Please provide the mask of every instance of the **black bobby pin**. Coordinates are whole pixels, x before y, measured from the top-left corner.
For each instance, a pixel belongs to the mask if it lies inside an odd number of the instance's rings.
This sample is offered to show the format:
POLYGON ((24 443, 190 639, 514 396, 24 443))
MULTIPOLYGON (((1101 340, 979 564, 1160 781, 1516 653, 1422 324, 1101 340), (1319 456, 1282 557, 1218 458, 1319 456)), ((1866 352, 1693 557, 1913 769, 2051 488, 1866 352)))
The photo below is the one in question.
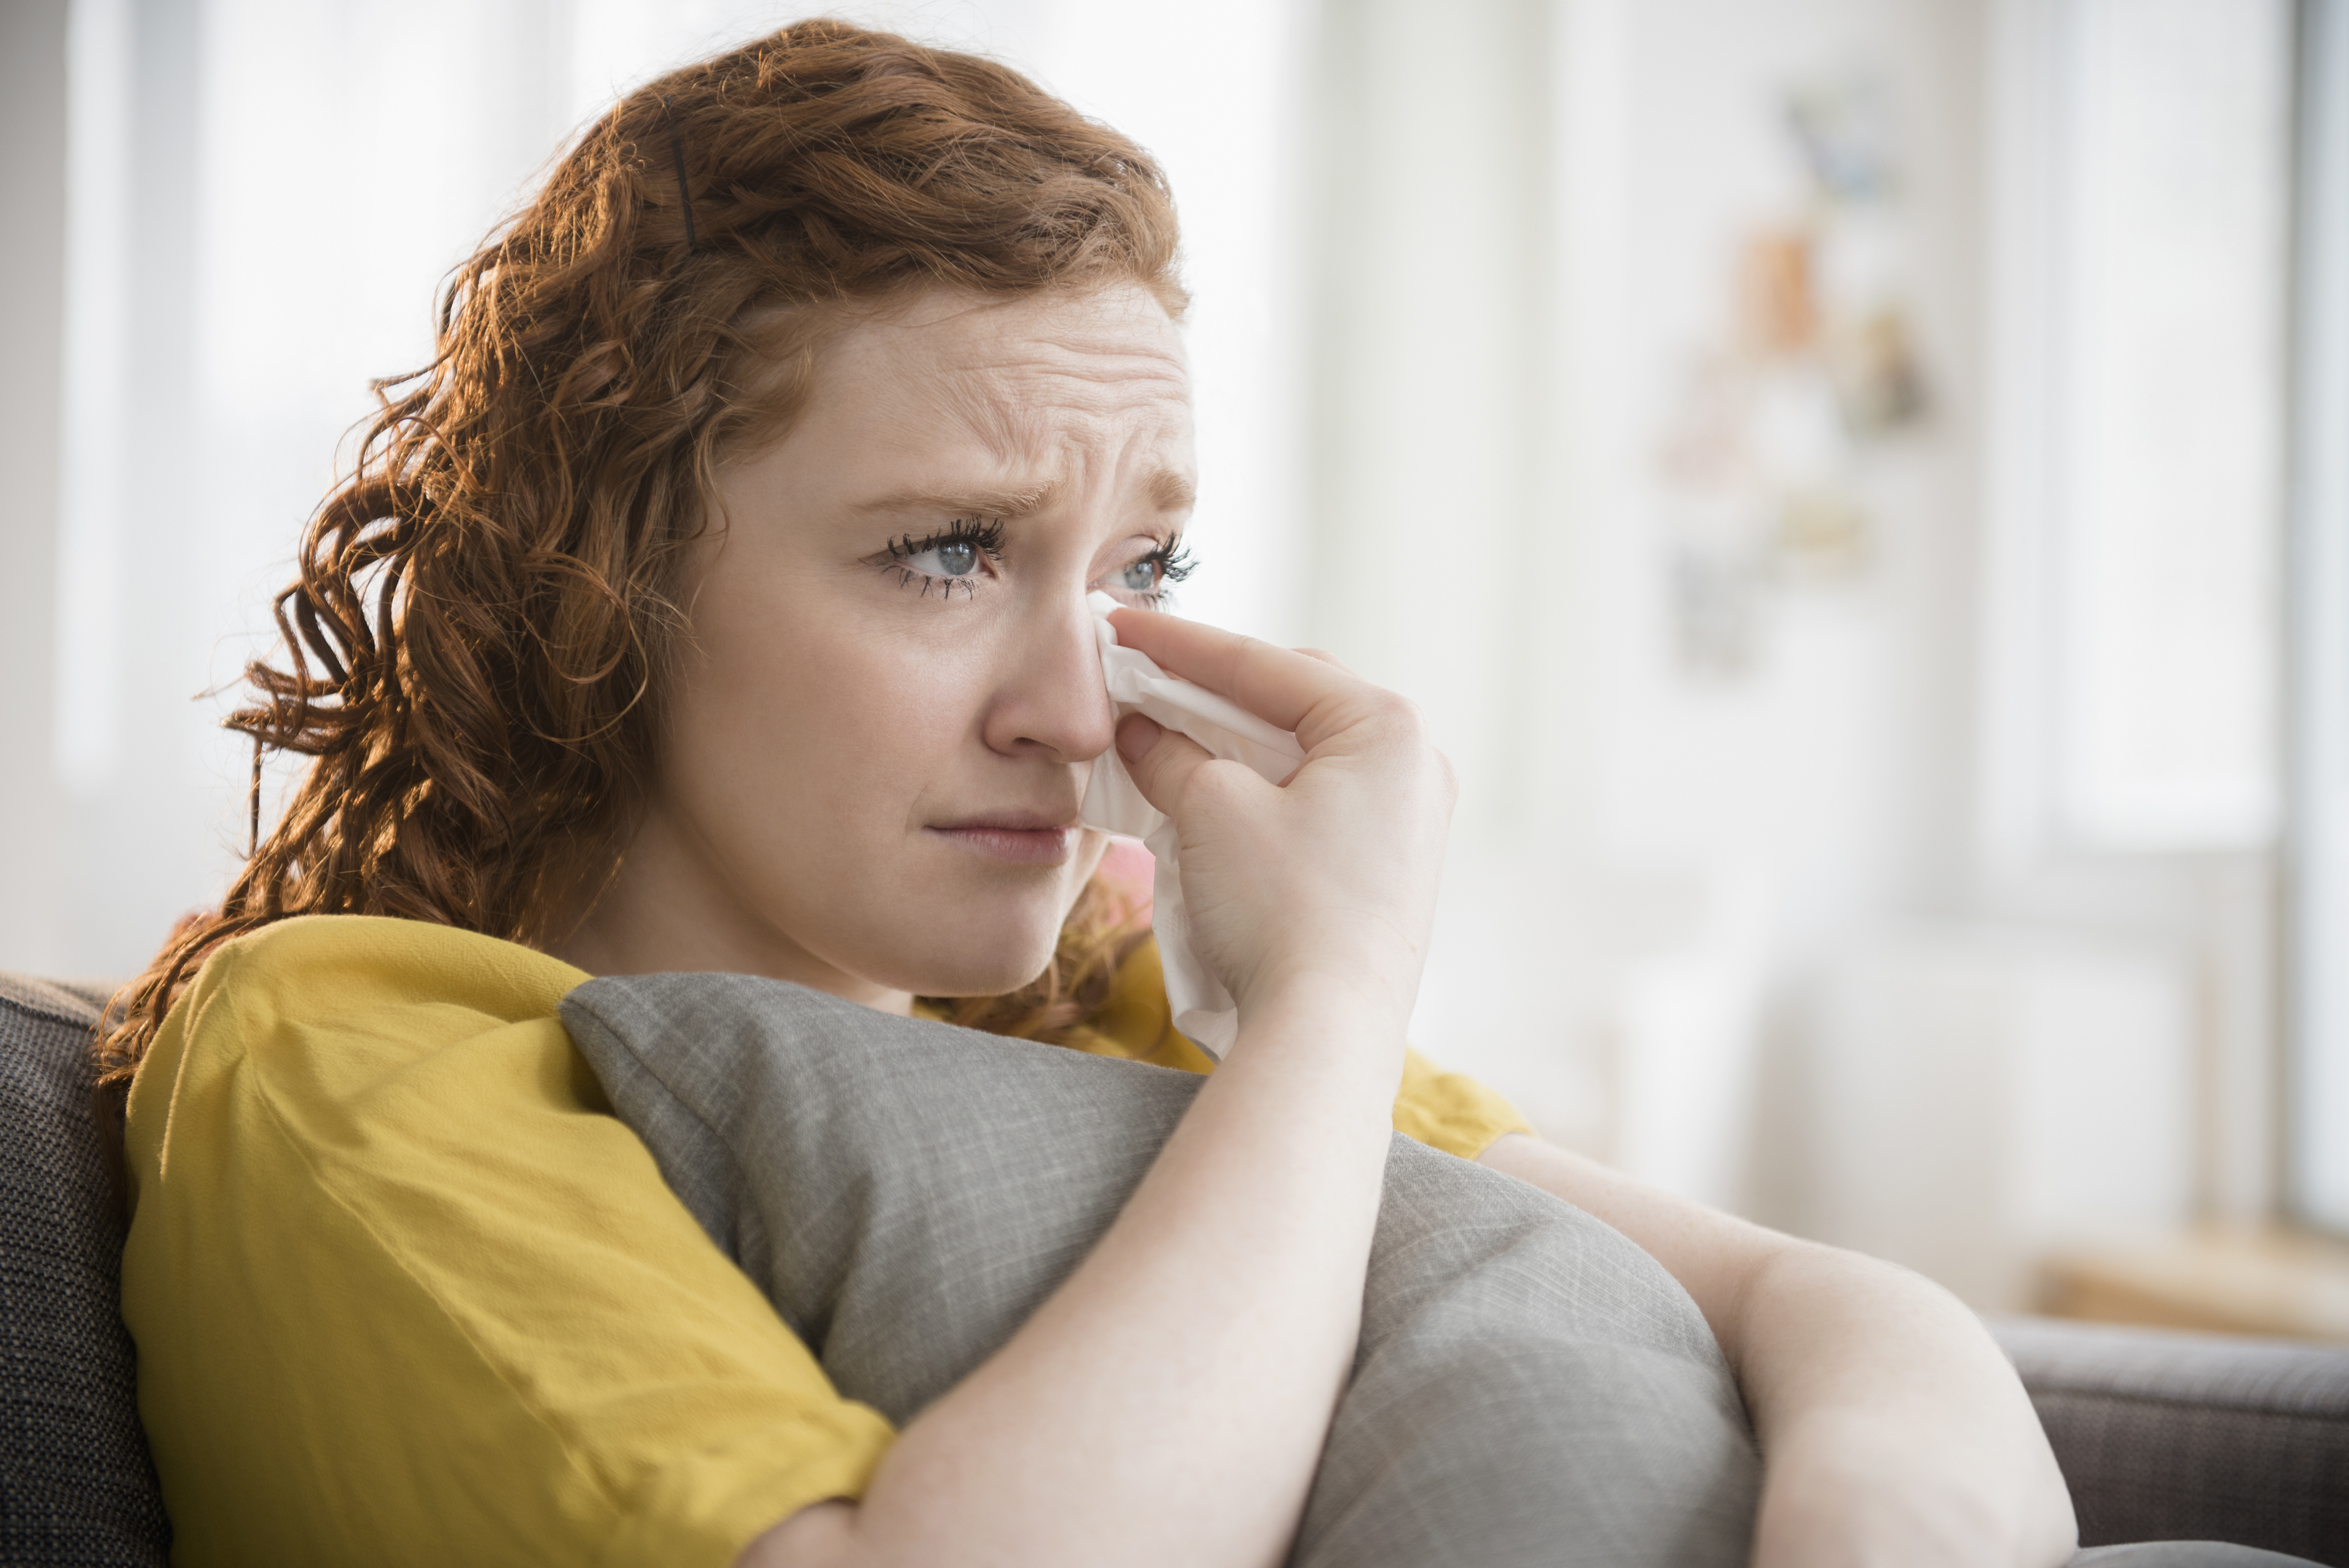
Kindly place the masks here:
POLYGON ((257 853, 261 810, 261 791, 263 770, 263 739, 257 731, 254 736, 254 751, 249 803, 249 837, 248 860, 254 858, 257 853))
POLYGON ((669 129, 674 170, 679 191, 684 218, 688 253, 698 251, 693 212, 680 139, 669 98, 661 99, 669 129))

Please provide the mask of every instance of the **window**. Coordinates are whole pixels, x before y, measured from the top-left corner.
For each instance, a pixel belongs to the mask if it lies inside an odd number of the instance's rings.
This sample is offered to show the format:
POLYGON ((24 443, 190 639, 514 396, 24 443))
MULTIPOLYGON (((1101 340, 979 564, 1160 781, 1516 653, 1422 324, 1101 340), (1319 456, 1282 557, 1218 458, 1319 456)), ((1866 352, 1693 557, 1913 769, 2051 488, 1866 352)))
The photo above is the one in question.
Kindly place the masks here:
POLYGON ((2292 1070, 2288 1081, 2292 1203, 2300 1217, 2338 1230, 2349 1230, 2349 0, 2305 0, 2301 15, 2292 366, 2291 733, 2287 975, 2292 1070))
POLYGON ((2059 303, 2054 409, 2062 447, 2055 484, 2053 751, 2055 828, 2083 847, 2137 851, 2248 848, 2268 843, 2277 824, 2277 565, 2281 540, 2292 10, 2282 0, 2074 0, 2063 45, 2059 303))

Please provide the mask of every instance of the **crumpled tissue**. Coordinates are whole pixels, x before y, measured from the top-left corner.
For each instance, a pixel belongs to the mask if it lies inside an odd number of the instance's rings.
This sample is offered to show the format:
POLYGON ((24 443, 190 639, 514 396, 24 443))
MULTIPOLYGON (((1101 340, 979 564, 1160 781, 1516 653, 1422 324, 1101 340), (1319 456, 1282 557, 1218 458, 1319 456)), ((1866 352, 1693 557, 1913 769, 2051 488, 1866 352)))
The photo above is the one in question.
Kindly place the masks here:
MULTIPOLYGON (((1192 949, 1180 875, 1178 838, 1172 821, 1143 798, 1114 747, 1094 760, 1081 810, 1082 825, 1141 840, 1154 858, 1153 923, 1175 1028, 1219 1060, 1237 1034, 1235 1000, 1192 949)), ((1305 758, 1295 737, 1216 694, 1162 670, 1145 654, 1122 645, 1107 616, 1120 603, 1104 593, 1089 595, 1105 682, 1119 720, 1136 711, 1187 737, 1220 758, 1241 761, 1275 784, 1286 779, 1305 758)))

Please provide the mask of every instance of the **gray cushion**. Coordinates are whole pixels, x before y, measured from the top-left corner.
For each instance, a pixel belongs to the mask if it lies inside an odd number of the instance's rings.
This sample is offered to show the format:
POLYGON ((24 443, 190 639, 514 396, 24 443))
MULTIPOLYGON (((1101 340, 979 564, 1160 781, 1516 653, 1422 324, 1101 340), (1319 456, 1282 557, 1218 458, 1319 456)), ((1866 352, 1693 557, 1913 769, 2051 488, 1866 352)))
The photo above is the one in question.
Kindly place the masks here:
POLYGON ((2006 1318, 1991 1325, 2029 1389, 2074 1496, 2084 1544, 2187 1538, 2232 1542, 2333 1564, 2349 1564, 2349 1349, 2228 1336, 2006 1318))
POLYGON ((124 1235, 111 1155, 93 1121, 88 1048, 98 1009, 92 999, 56 985, 0 975, 0 1563, 32 1565, 119 1565, 160 1568, 168 1561, 170 1531, 136 1409, 134 1353, 119 1315, 119 1255, 124 1235))
MULTIPOLYGON (((709 1233, 761 1285, 843 1391, 906 1421, 1009 1337, 1109 1226, 1198 1088, 1192 1076, 874 1012, 801 987, 740 975, 608 976, 580 986, 563 1005, 564 1020, 623 1117, 645 1138, 667 1179, 709 1233)), ((1363 1336, 1291 1561, 1309 1565, 1733 1564, 1745 1561, 1760 1470, 1736 1389, 1701 1315, 1661 1265, 1609 1227, 1531 1186, 1397 1137, 1367 1283, 1363 1336)))

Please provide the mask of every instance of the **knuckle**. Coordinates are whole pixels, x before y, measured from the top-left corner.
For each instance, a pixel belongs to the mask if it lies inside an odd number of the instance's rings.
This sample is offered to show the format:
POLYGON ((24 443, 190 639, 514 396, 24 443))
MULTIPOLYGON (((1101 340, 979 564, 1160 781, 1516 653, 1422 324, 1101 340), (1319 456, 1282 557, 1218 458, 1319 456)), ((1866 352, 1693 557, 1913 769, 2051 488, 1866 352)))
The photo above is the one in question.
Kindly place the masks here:
POLYGON ((1255 776, 1244 764, 1210 757, 1200 762, 1184 783, 1185 804, 1193 809, 1204 809, 1212 811, 1229 800, 1244 787, 1243 778, 1251 779, 1255 776))
POLYGON ((1398 693, 1380 687, 1374 698, 1372 710, 1382 729, 1389 731, 1399 742, 1423 748, 1429 745, 1425 717, 1418 705, 1398 693))
POLYGON ((1261 661, 1275 651, 1274 645, 1252 635, 1236 634, 1231 651, 1232 668, 1237 671, 1261 661))

